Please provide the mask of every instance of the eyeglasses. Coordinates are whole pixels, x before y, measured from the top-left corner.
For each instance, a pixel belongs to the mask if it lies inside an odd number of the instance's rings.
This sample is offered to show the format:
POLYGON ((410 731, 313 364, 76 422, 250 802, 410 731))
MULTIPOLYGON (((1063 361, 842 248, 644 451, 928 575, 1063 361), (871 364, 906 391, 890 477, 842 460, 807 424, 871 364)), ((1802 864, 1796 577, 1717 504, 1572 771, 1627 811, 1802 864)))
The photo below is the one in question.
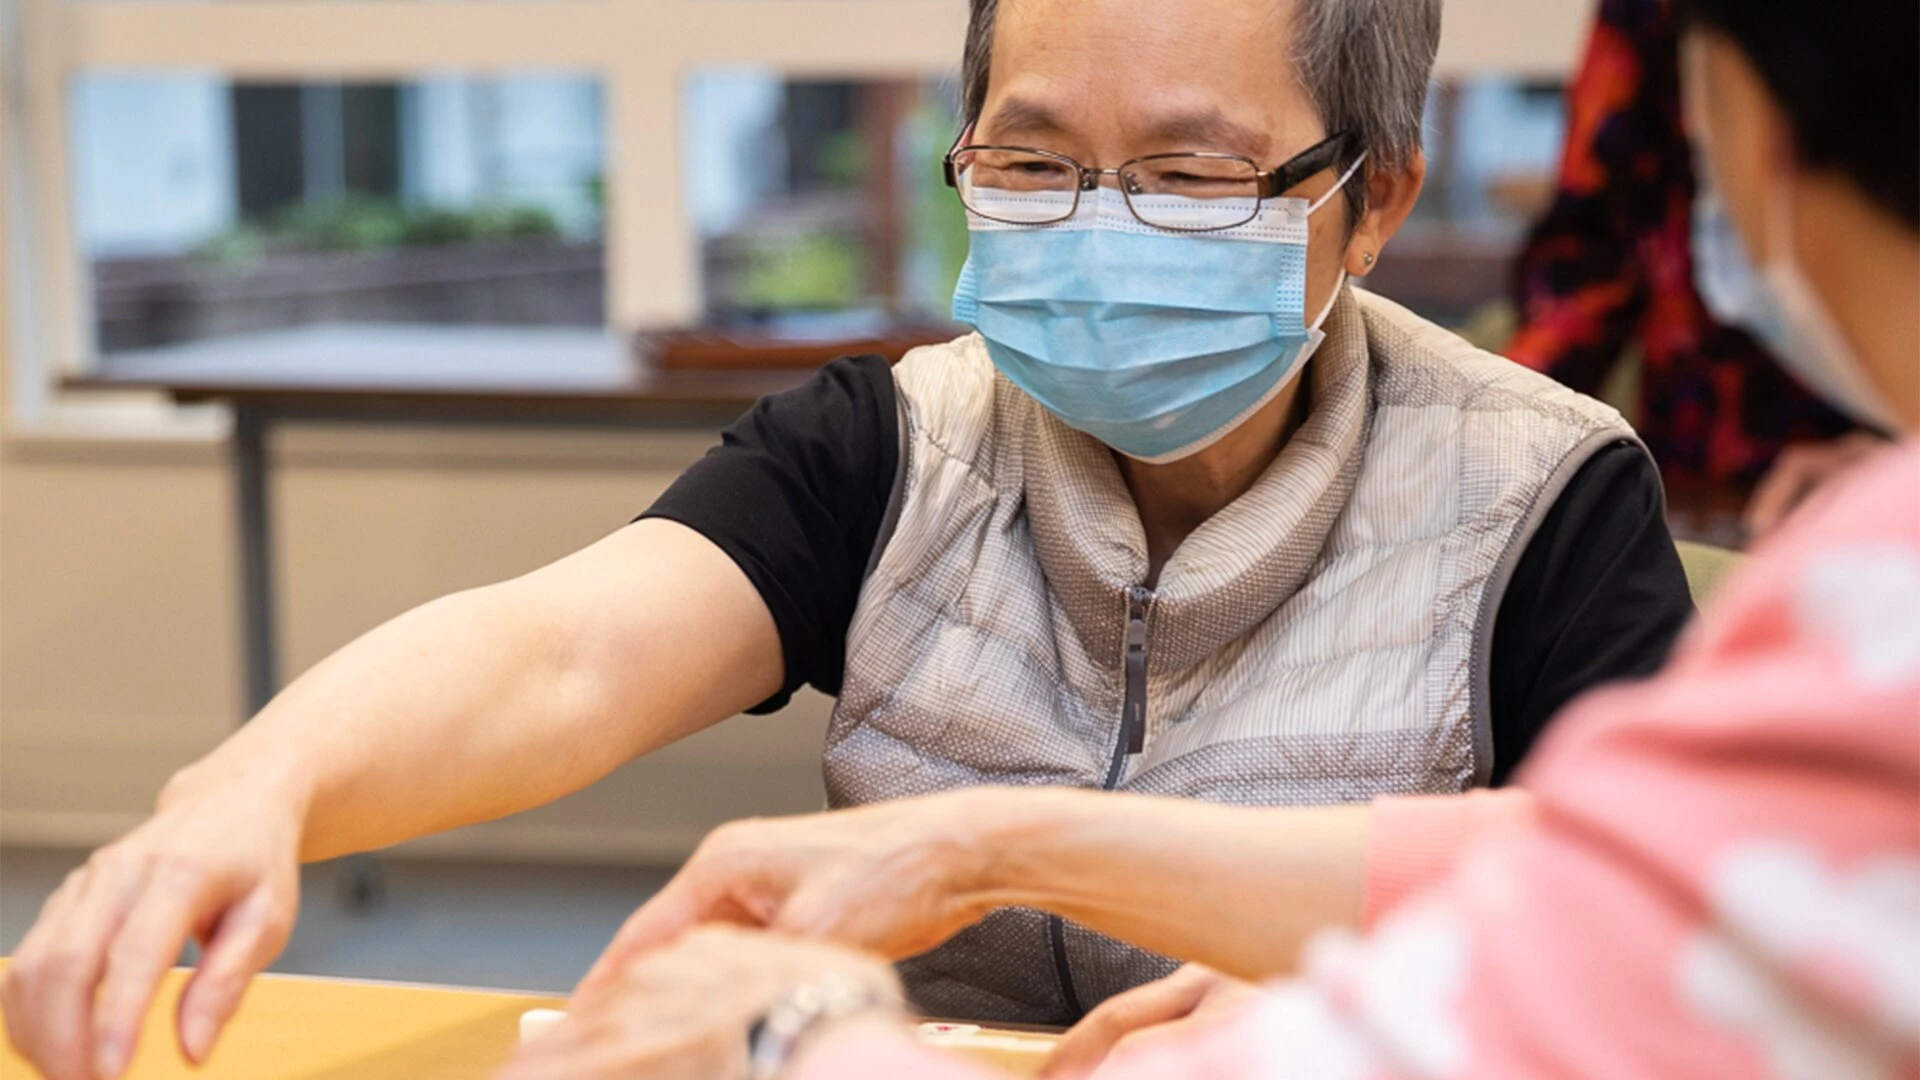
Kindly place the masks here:
POLYGON ((1078 210, 1081 194, 1098 190, 1103 177, 1114 176, 1132 214, 1148 226, 1172 231, 1205 232, 1235 228, 1257 218, 1264 200, 1278 197, 1317 174, 1350 159, 1355 136, 1344 131, 1320 142, 1271 171, 1261 171, 1254 160, 1234 154, 1199 152, 1147 155, 1110 169, 1091 169, 1064 155, 1037 149, 995 146, 958 145, 945 156, 946 183, 956 190, 964 206, 979 217, 1007 224, 1041 226, 1070 220, 1078 210))

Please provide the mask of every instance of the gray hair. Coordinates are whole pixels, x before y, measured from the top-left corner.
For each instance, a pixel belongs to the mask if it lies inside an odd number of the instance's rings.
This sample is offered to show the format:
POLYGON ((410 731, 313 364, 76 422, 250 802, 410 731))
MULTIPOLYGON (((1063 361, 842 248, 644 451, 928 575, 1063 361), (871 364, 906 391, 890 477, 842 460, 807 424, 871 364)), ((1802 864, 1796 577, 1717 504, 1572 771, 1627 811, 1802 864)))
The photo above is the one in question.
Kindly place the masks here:
MULTIPOLYGON (((1295 0, 1293 61, 1297 76, 1329 132, 1353 131, 1371 166, 1392 170, 1407 166, 1421 150, 1425 100, 1440 37, 1442 0, 1295 0)), ((1003 0, 971 0, 971 15, 964 53, 962 99, 965 122, 978 121, 986 100, 996 15, 1003 0)), ((1349 189, 1356 197, 1365 191, 1364 178, 1358 175, 1349 189)))

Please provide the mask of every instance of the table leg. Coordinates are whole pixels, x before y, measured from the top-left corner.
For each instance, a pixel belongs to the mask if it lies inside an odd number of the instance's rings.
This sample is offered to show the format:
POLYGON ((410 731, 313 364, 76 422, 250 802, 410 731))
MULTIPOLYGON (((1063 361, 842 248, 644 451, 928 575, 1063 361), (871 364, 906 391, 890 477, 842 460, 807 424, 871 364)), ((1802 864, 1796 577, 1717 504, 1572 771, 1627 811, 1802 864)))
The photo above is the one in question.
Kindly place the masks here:
POLYGON ((274 621, 272 551, 266 441, 269 423, 266 417, 251 407, 235 404, 233 412, 233 449, 239 553, 246 714, 249 719, 263 709, 278 689, 276 630, 274 621))
MULTIPOLYGON (((266 443, 271 421, 261 411, 236 403, 233 413, 233 450, 235 473, 247 719, 261 711, 279 689, 272 553, 270 482, 266 443)), ((374 856, 362 854, 346 857, 337 868, 336 890, 339 903, 350 912, 365 913, 379 906, 386 894, 386 877, 381 863, 374 856)))

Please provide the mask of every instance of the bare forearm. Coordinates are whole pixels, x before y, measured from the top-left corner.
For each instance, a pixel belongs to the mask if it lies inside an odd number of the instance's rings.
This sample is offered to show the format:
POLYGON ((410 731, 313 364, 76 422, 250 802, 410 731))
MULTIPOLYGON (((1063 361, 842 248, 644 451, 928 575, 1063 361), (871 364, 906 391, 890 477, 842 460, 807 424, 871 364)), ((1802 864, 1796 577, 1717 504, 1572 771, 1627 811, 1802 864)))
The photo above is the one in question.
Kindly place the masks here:
POLYGON ((300 677, 231 740, 170 783, 166 799, 207 786, 270 779, 282 798, 306 805, 303 858, 315 859, 368 848, 525 809, 583 785, 623 761, 628 751, 601 732, 584 731, 594 712, 587 701, 570 701, 564 645, 538 615, 538 606, 516 582, 444 597, 399 616, 346 646, 300 677))
POLYGON ((669 522, 643 522, 524 578, 435 600, 376 628, 305 673, 231 740, 171 782, 162 802, 212 787, 242 785, 305 809, 301 857, 316 860, 527 810, 579 789, 632 759, 736 713, 775 690, 780 676, 779 638, 757 593, 727 556, 697 534, 669 522))
POLYGON ((986 888, 995 906, 1014 905, 1045 909, 1153 951, 1206 964, 1243 978, 1264 979, 1292 971, 1303 943, 1324 925, 1358 926, 1363 906, 1370 810, 1367 805, 1274 809, 1227 807, 1184 800, 1065 791, 1001 792, 994 808, 980 816, 991 832, 986 888))

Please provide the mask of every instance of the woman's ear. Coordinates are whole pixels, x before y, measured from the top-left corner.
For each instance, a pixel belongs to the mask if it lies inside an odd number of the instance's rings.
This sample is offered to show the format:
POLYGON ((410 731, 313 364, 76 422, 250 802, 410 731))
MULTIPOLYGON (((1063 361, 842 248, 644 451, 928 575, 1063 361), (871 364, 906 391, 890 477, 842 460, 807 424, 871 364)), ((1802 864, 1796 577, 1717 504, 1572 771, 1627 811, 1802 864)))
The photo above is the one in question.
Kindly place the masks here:
POLYGON ((1427 162, 1423 152, 1417 151, 1400 170, 1371 169, 1368 179, 1368 208, 1355 229, 1347 247, 1346 268, 1350 276, 1363 279, 1377 266, 1387 243, 1409 217, 1423 188, 1427 170, 1427 162))

